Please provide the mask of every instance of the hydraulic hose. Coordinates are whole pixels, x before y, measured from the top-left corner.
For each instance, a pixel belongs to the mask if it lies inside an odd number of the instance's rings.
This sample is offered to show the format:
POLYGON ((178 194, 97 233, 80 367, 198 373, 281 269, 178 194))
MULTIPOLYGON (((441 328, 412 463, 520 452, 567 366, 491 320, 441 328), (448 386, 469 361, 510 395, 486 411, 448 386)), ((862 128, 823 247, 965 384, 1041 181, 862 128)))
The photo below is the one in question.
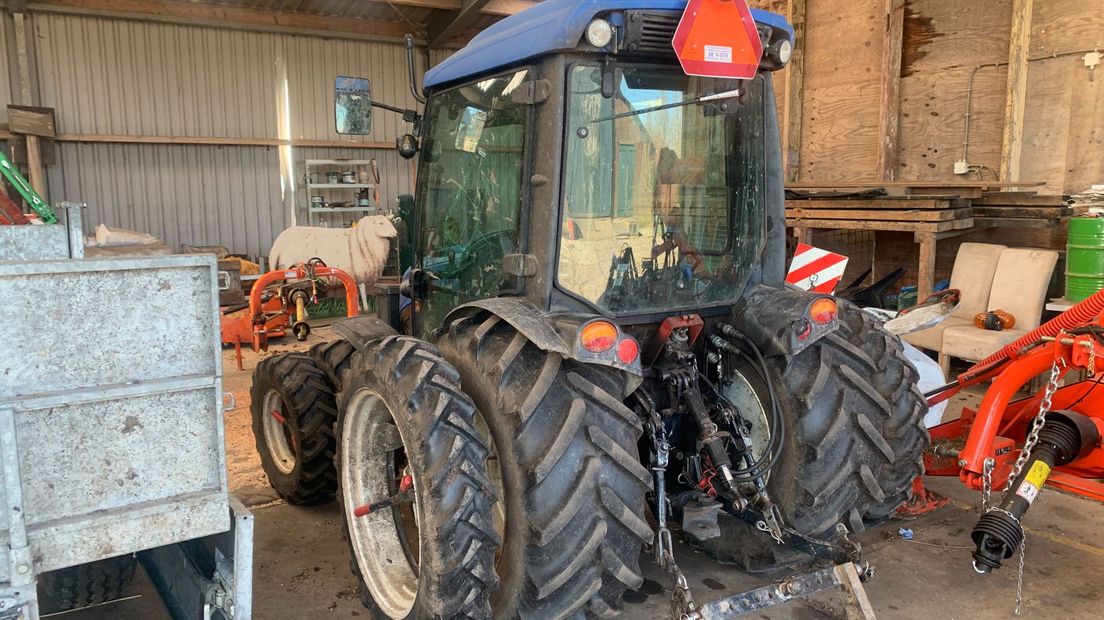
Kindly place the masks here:
POLYGON ((977 370, 1008 358, 1015 352, 1046 337, 1056 337, 1060 332, 1082 326, 1097 318, 1104 310, 1104 289, 1075 305, 1068 310, 993 354, 973 366, 963 374, 967 376, 977 370))

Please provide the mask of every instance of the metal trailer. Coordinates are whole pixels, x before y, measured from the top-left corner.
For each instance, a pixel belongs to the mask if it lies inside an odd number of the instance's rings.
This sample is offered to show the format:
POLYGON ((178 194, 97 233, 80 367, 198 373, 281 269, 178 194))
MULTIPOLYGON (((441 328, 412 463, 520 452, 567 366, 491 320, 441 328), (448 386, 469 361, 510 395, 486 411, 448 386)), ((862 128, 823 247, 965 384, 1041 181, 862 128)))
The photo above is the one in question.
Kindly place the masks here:
POLYGON ((249 619, 251 615, 253 515, 227 491, 222 411, 221 360, 218 331, 216 262, 213 256, 177 256, 84 260, 79 205, 65 205, 66 225, 0 226, 0 320, 6 329, 0 351, 0 618, 38 619, 37 577, 43 573, 136 553, 173 617, 249 619))

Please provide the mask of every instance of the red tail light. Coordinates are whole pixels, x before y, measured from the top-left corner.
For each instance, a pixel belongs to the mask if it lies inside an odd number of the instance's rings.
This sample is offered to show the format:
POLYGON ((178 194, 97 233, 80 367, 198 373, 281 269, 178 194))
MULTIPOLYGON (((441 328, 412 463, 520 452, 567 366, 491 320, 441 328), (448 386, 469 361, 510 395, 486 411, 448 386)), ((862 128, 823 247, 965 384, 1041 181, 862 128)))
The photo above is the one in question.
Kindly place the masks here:
POLYGON ((808 313, 810 318, 815 324, 823 326, 828 325, 837 320, 838 316, 838 306, 834 299, 825 297, 816 300, 810 305, 808 313))

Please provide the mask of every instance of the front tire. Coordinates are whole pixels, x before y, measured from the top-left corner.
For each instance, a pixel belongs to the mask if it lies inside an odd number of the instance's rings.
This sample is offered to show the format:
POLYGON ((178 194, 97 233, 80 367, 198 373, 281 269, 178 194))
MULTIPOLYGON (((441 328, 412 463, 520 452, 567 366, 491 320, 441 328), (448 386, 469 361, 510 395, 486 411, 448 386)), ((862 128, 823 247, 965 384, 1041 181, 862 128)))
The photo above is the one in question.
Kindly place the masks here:
POLYGON ((340 440, 338 448, 339 498, 343 507, 343 528, 350 546, 353 573, 357 576, 362 603, 378 618, 490 618, 490 595, 497 583, 492 564, 501 538, 494 529, 492 511, 496 496, 486 474, 487 449, 474 428, 475 407, 461 390, 457 373, 432 346, 410 337, 392 336, 371 343, 353 355, 348 370, 344 373, 337 427, 340 440), (396 494, 406 476, 412 477, 414 501, 356 516, 353 511, 396 494))
POLYGON ((641 421, 614 395, 620 393, 616 372, 605 368, 583 365, 541 350, 499 317, 485 313, 453 321, 438 343, 446 358, 457 368, 492 438, 503 485, 506 535, 498 568, 501 584, 492 601, 496 617, 560 618, 582 612, 607 617, 621 610, 624 590, 642 585, 639 558, 642 546, 652 541, 653 531, 644 518, 645 494, 651 487, 651 475, 640 463, 636 444, 642 433, 641 421))
POLYGON ((334 390, 325 373, 310 356, 302 354, 282 354, 263 359, 254 372, 251 393, 251 410, 254 436, 264 471, 277 494, 291 505, 317 504, 332 499, 336 489, 336 475, 333 463, 335 444, 333 425, 337 414, 334 390))

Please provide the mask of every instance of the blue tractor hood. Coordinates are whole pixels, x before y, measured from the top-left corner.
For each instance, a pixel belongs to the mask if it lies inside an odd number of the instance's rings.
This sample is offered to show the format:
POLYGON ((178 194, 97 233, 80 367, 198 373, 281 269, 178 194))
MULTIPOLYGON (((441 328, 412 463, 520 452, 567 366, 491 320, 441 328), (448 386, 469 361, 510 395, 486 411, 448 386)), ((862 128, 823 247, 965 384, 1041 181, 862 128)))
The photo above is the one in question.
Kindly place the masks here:
MULTIPOLYGON (((424 86, 428 89, 451 83, 466 81, 479 75, 549 53, 576 48, 591 20, 599 13, 622 10, 664 10, 683 11, 688 0, 545 0, 529 8, 492 25, 473 38, 470 43, 425 74, 424 86)), ((757 23, 786 31, 793 40, 793 29, 783 16, 753 8, 752 15, 757 23)))

